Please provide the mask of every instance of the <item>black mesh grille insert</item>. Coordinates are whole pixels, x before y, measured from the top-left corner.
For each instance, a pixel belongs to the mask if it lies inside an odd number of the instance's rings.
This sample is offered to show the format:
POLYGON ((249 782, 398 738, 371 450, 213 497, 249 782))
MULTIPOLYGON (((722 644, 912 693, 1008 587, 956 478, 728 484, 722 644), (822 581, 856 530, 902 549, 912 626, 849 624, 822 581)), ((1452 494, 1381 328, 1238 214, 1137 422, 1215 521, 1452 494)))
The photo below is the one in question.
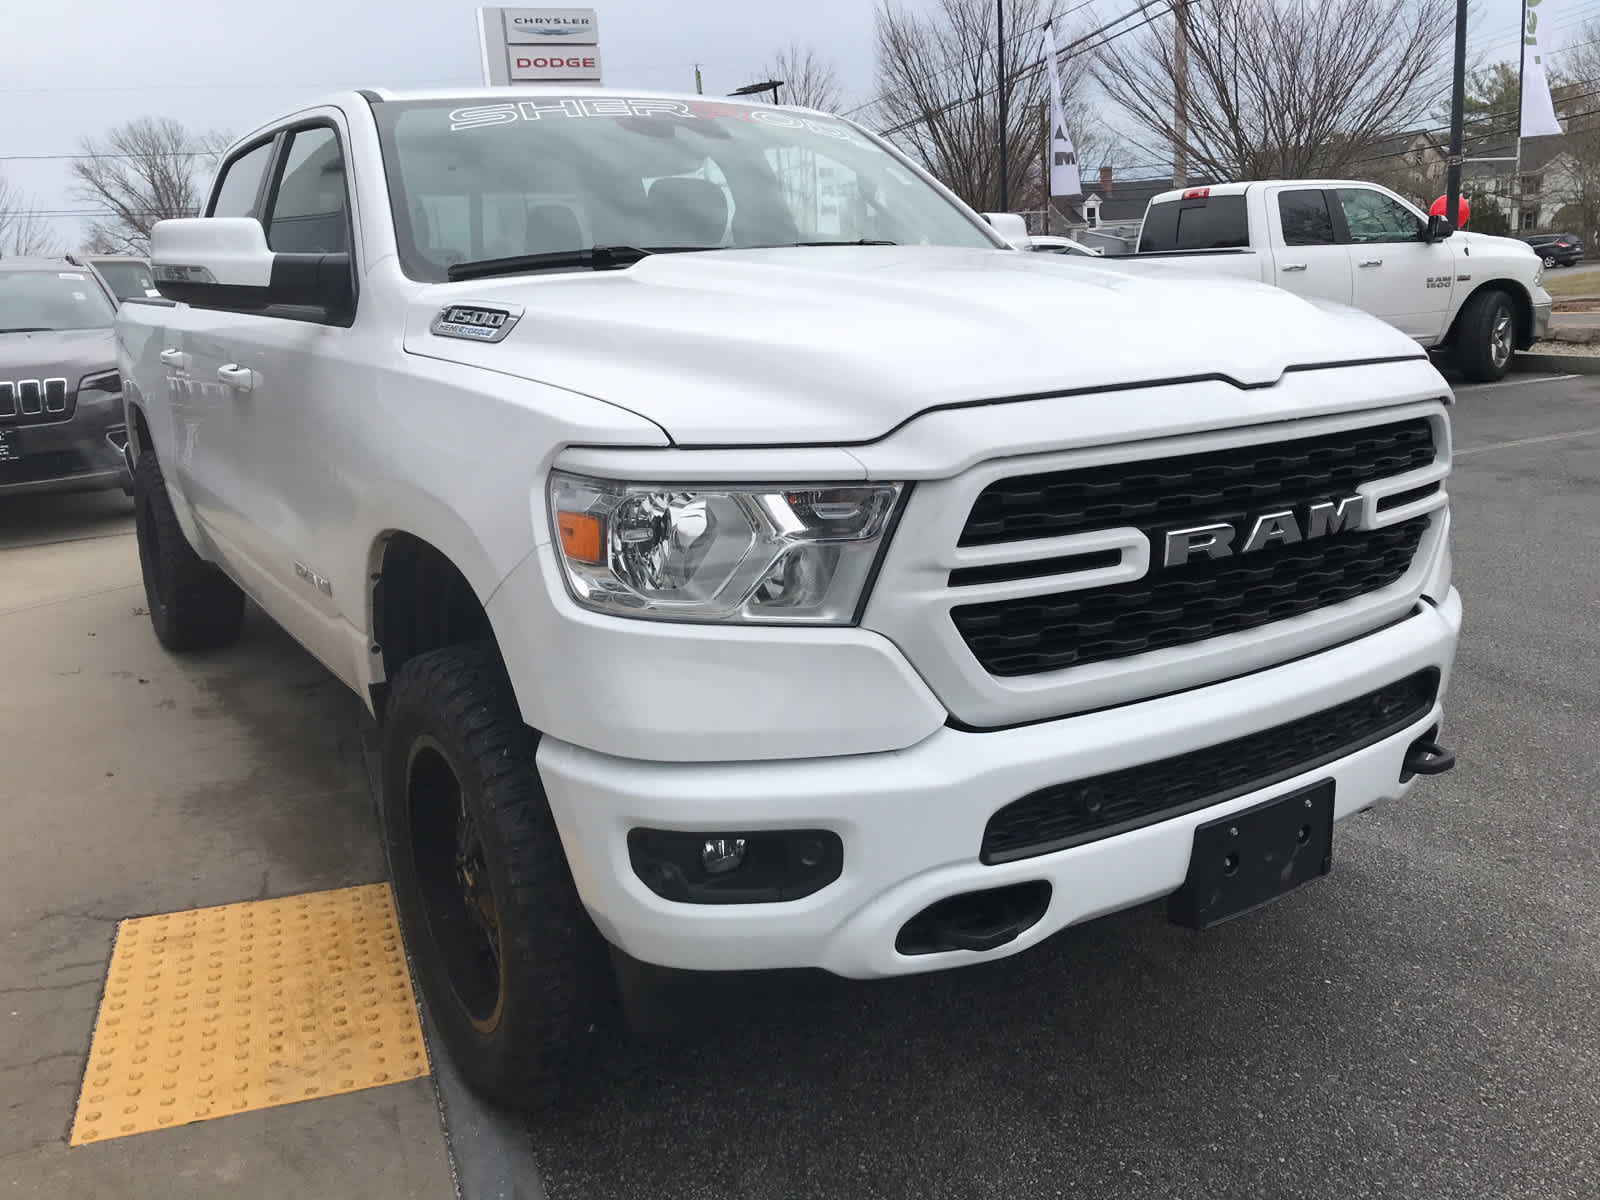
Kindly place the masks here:
POLYGON ((1115 772, 1045 788, 1006 805, 991 817, 984 832, 980 858, 987 864, 1005 863, 1108 837, 1221 802, 1309 771, 1377 742, 1426 717, 1435 702, 1439 676, 1431 668, 1357 698, 1291 722, 1207 748, 1115 772))
POLYGON ((1108 587, 955 607, 951 615, 964 641, 987 672, 999 676, 1020 676, 1113 659, 1242 631, 1309 612, 1380 589, 1400 580, 1409 568, 1430 518, 1422 517, 1380 530, 1341 535, 1243 556, 1203 560, 1130 583, 1108 587))
MULTIPOLYGON (((1107 587, 957 606, 951 614, 960 635, 986 672, 1011 677, 1069 668, 1187 644, 1292 618, 1393 585, 1407 573, 1429 522, 1425 517, 1375 531, 1351 531, 1213 560, 1198 553, 1180 567, 1154 566, 1142 580, 1107 587)), ((1428 466, 1436 459, 1432 425, 1426 418, 1270 444, 996 481, 979 495, 960 540, 966 546, 1133 526, 1151 538, 1153 561, 1159 563, 1166 529, 1217 522, 1244 523, 1250 515, 1287 507, 1305 519, 1306 505, 1352 494, 1358 485, 1428 466)))
POLYGON ((1295 504, 1351 492, 1355 485, 1427 466, 1436 458, 1432 427, 1427 417, 1314 437, 1153 460, 1010 478, 993 482, 980 493, 958 543, 967 546, 1067 535, 1122 526, 1184 525, 1236 511, 1295 504))

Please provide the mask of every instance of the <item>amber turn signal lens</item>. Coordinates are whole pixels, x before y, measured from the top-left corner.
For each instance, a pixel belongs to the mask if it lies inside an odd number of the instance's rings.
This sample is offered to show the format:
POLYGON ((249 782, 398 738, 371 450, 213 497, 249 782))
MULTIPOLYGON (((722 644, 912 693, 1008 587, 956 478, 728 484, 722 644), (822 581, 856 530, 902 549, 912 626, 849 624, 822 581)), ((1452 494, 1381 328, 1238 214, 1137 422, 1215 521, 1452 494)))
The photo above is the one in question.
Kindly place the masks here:
POLYGON ((562 549, 568 560, 590 564, 600 564, 602 560, 602 522, 600 518, 588 514, 560 511, 557 515, 557 525, 562 549))

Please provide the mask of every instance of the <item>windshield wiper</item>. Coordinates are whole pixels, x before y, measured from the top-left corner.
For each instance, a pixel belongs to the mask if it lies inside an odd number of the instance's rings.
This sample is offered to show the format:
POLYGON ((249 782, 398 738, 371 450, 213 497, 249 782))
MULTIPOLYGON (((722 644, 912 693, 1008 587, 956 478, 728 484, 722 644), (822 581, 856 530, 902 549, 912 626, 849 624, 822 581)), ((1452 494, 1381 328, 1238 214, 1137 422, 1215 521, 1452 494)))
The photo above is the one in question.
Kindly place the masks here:
POLYGON ((850 240, 810 241, 792 243, 798 247, 845 246, 888 246, 897 245, 895 241, 876 239, 857 239, 850 240))
POLYGON ((8 328, 0 328, 0 333, 40 332, 47 332, 51 330, 47 327, 10 327, 8 328))
POLYGON ((658 253, 673 253, 717 249, 721 247, 647 247, 623 246, 596 246, 588 248, 528 254, 458 263, 447 268, 447 279, 457 281, 549 269, 584 267, 596 270, 618 269, 635 264, 643 258, 658 253))

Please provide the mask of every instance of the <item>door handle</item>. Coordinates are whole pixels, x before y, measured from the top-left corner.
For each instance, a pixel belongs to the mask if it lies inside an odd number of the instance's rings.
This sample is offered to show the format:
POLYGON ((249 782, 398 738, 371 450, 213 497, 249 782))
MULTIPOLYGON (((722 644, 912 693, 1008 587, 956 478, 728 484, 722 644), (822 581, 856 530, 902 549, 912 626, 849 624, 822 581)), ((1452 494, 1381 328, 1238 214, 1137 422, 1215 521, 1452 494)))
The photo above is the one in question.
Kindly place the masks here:
POLYGON ((1380 258, 1374 259, 1361 260, 1358 265, 1363 268, 1381 267, 1384 261, 1380 258))
POLYGON ((253 387, 255 374, 250 368, 231 363, 217 367, 217 377, 219 382, 240 391, 251 391, 253 387))
POLYGON ((176 368, 184 368, 187 364, 187 354, 175 348, 165 348, 159 354, 159 361, 166 366, 176 368))
POLYGON ((1281 264, 1281 270, 1285 272, 1303 272, 1307 270, 1307 263, 1281 264))

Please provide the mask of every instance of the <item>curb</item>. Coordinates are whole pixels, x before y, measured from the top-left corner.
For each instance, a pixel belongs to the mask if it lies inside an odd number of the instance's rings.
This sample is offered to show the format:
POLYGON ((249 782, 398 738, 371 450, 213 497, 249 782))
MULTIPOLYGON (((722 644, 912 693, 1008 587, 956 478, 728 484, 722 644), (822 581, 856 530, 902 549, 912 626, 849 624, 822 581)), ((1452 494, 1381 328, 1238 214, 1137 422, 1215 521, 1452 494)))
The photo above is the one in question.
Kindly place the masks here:
POLYGON ((1565 374, 1600 375, 1600 355, 1580 355, 1553 353, 1536 353, 1520 352, 1514 357, 1512 369, 1521 372, 1535 372, 1565 374))
MULTIPOLYGON (((413 988, 421 1019, 444 1137, 459 1200, 548 1200, 534 1157, 530 1140, 516 1116, 489 1104, 472 1091, 443 1049, 413 969, 413 988)), ((375 808, 387 858, 387 834, 382 822, 380 733, 369 712, 361 708, 358 728, 370 797, 375 808)))

